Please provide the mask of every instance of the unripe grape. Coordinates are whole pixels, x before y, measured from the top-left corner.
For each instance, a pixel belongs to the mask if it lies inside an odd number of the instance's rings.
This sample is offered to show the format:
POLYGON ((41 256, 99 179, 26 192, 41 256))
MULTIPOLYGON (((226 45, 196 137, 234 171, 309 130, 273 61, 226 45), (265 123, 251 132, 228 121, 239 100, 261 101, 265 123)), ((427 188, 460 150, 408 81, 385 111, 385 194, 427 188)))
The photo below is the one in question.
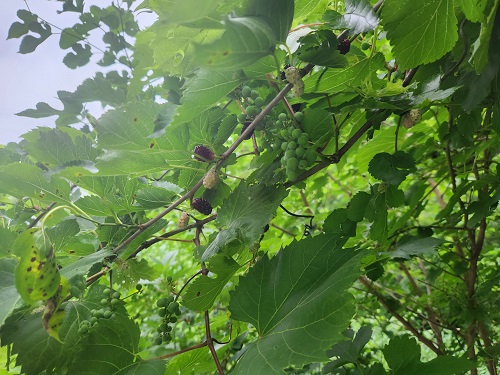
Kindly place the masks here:
POLYGON ((104 318, 108 319, 112 317, 112 312, 109 310, 108 310, 104 312, 103 315, 104 318))
POLYGON ((299 162, 297 158, 293 157, 288 159, 287 160, 287 169, 296 169, 298 165, 299 162))
POLYGON ((278 115, 278 119, 281 121, 286 121, 288 117, 287 116, 285 113, 281 113, 278 115))
POLYGON ((172 313, 179 307, 179 303, 177 302, 173 302, 168 305, 168 311, 172 313))
POLYGON ((306 146, 307 145, 309 141, 309 137, 306 133, 302 133, 298 139, 297 141, 299 145, 304 146, 306 146))
POLYGON ((251 90, 250 97, 255 100, 258 96, 259 98, 259 92, 256 90, 251 90))
POLYGON ((302 147, 298 147, 295 151, 295 154, 300 157, 304 156, 306 152, 306 149, 302 147))
POLYGON ((370 44, 367 42, 363 42, 360 47, 361 50, 368 50, 370 48, 370 44))
POLYGON ((249 97, 251 95, 251 91, 252 91, 250 87, 248 86, 244 86, 241 91, 242 97, 249 97))
POLYGON ((161 345, 163 340, 162 341, 162 337, 161 336, 157 336, 159 337, 156 337, 154 341, 154 345, 161 345))
POLYGON ((281 145, 281 149, 284 151, 286 151, 288 147, 288 142, 282 142, 281 145))
POLYGON ((168 301, 166 297, 162 297, 164 298, 160 298, 156 303, 157 307, 165 307, 167 305, 168 301))
POLYGON ((247 117, 247 115, 243 113, 242 113, 238 115, 237 118, 240 123, 244 123, 246 121, 247 117))
POLYGON ((263 103, 264 105, 264 100, 261 96, 257 97, 254 101, 254 105, 258 107, 262 107, 263 103))
POLYGON ((118 292, 114 292, 112 296, 112 298, 117 299, 121 298, 120 297, 120 293, 118 292))
POLYGON ((253 105, 249 106, 245 109, 246 114, 251 117, 255 116, 257 114, 257 110, 256 110, 255 106, 251 106, 253 105))
POLYGON ((302 135, 302 131, 299 129, 294 129, 292 132, 292 137, 296 139, 297 139, 302 135))
POLYGON ((279 134, 281 134, 279 135, 285 139, 289 138, 288 137, 288 131, 286 129, 282 129, 279 134))
POLYGON ((293 150, 297 148, 297 142, 293 141, 289 141, 291 142, 288 142, 288 146, 287 149, 293 149, 293 150))
POLYGON ((304 160, 300 160, 298 164, 298 168, 304 170, 302 169, 306 169, 308 167, 308 163, 307 160, 302 159, 304 160))
POLYGON ((294 117, 296 121, 301 122, 302 122, 304 116, 302 112, 295 112, 294 117))
POLYGON ((295 157, 296 153, 295 150, 294 150, 289 149, 285 151, 285 157, 288 158, 295 157))

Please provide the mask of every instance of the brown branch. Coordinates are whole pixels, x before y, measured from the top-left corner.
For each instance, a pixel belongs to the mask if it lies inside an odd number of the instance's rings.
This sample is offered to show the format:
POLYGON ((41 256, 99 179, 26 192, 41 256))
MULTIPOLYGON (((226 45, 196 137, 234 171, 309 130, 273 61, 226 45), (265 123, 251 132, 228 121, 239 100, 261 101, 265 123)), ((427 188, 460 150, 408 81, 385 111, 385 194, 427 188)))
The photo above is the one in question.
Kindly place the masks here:
POLYGON ((398 313, 392 309, 385 299, 365 276, 363 276, 358 279, 367 289, 372 295, 374 295, 384 308, 395 318, 409 331, 421 342, 434 352, 435 354, 440 355, 444 354, 441 349, 436 346, 432 341, 428 339, 421 333, 408 321, 398 313))
POLYGON ((224 372, 220 362, 217 355, 214 345, 214 340, 211 335, 210 328, 209 312, 206 310, 204 315, 205 319, 206 342, 209 348, 217 368, 219 375, 224 375, 224 372))
POLYGON ((204 342, 197 344, 194 345, 187 348, 182 349, 178 351, 173 352, 157 357, 149 359, 150 360, 154 360, 170 358, 186 352, 200 348, 207 346, 207 342, 205 340, 204 342))
POLYGON ((295 237, 297 236, 292 232, 285 229, 276 225, 276 224, 271 223, 270 226, 271 226, 277 229, 290 236, 295 237))

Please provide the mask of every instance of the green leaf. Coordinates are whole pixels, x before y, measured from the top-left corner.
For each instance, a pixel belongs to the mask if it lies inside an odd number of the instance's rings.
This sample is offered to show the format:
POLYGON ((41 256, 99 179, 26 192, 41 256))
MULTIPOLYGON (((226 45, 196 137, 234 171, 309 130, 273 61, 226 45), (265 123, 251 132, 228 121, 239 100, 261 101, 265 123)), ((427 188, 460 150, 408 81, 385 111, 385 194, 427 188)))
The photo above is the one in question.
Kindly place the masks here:
POLYGON ((0 299, 2 302, 0 305, 0 326, 3 325, 7 317, 11 314, 21 298, 15 286, 15 270, 17 263, 14 259, 2 258, 0 261, 0 299))
POLYGON ((211 259, 208 266, 208 270, 212 273, 217 274, 216 279, 201 275, 189 285, 182 299, 182 304, 190 310, 201 311, 209 310, 218 296, 234 274, 241 266, 232 259, 222 256, 216 256, 211 259))
POLYGON ((412 237, 407 240, 403 243, 396 246, 395 250, 388 254, 393 258, 398 258, 409 259, 414 256, 421 256, 429 254, 436 254, 436 247, 443 243, 445 241, 435 238, 431 237, 425 238, 420 238, 412 237))
POLYGON ((28 109, 15 114, 21 116, 35 118, 41 118, 48 117, 56 115, 60 115, 61 111, 55 109, 51 107, 51 106, 44 102, 40 102, 36 104, 36 109, 28 109))
POLYGON ((323 229, 326 233, 330 233, 338 235, 342 237, 356 237, 356 222, 348 218, 348 210, 344 208, 333 210, 329 216, 325 220, 323 225, 323 229))
POLYGON ((73 69, 86 65, 89 62, 92 55, 91 47, 87 44, 82 45, 77 43, 72 46, 74 52, 70 52, 63 58, 63 62, 68 68, 73 69))
POLYGON ((175 0, 167 2, 159 0, 149 0, 149 4, 152 10, 161 16, 158 18, 163 22, 169 24, 179 24, 191 22, 198 20, 210 15, 215 10, 219 4, 221 0, 208 0, 201 2, 194 0, 175 0))
POLYGON ((203 255, 202 260, 207 260, 222 251, 226 245, 234 242, 250 246, 258 240, 263 231, 265 225, 270 221, 276 210, 288 193, 284 188, 259 184, 249 187, 243 180, 224 203, 218 212, 217 223, 223 228, 219 233, 214 241, 208 246, 203 255))
POLYGON ((406 335, 399 337, 394 337, 383 349, 384 356, 394 375, 415 375, 419 374, 440 375, 450 375, 459 374, 476 367, 474 363, 466 359, 446 355, 438 357, 428 362, 424 363, 420 361, 420 354, 421 350, 415 339, 406 335))
POLYGON ((398 151, 394 154, 382 153, 375 155, 369 164, 368 170, 372 176, 391 185, 399 185, 415 167, 413 158, 408 154, 402 151, 398 151))
POLYGON ((393 47, 393 52, 400 69, 407 69, 416 67, 422 64, 426 64, 437 60, 452 49, 458 38, 457 20, 454 9, 454 2, 450 0, 424 0, 417 2, 410 0, 389 0, 384 3, 382 11, 382 19, 387 35, 393 47), (415 53, 416 49, 420 53, 415 53))
POLYGON ((251 16, 262 17, 267 21, 273 32, 277 41, 285 41, 291 26, 294 16, 294 7, 295 1, 283 0, 275 0, 271 2, 264 0, 246 0, 247 5, 243 10, 243 14, 246 16, 251 16))
POLYGON ((102 261, 107 257, 113 255, 109 249, 104 249, 84 257, 82 257, 65 267, 61 268, 61 275, 69 280, 76 277, 82 276, 86 276, 88 272, 94 264, 98 263, 102 261))
POLYGON ((17 237, 17 234, 4 227, 0 227, 0 237, 2 240, 2 242, 0 246, 0 259, 4 256, 8 256, 10 254, 12 245, 17 237))
POLYGON ((480 22, 485 18, 484 11, 488 2, 487 0, 459 0, 458 2, 467 19, 473 22, 480 22))
POLYGON ((56 226, 46 229, 45 232, 52 246, 55 253, 57 253, 69 243, 80 231, 80 227, 76 219, 67 219, 58 223, 56 226))
POLYGON ((16 163, 0 167, 0 192, 12 195, 20 198, 27 196, 36 199, 66 203, 70 203, 69 195, 70 193, 70 185, 64 180, 53 177, 49 179, 45 178, 41 170, 35 166, 23 163, 16 163))
POLYGON ((304 112, 304 116, 301 125, 304 131, 304 132, 308 133, 310 140, 315 143, 321 139, 329 138, 333 133, 333 120, 331 114, 327 111, 323 109, 315 108, 316 109, 311 109, 304 112))
MULTIPOLYGON (((372 332, 371 328, 365 326, 360 328, 355 337, 347 341, 342 341, 336 344, 329 350, 327 352, 328 357, 338 357, 334 361, 325 365, 324 373, 333 372, 332 370, 340 367, 348 363, 357 363, 359 358, 361 357, 361 351, 371 338, 372 332)), ((351 330, 350 333, 354 334, 351 330)))
POLYGON ((359 192, 353 196, 350 201, 347 208, 347 218, 354 222, 359 222, 363 220, 367 206, 371 198, 371 195, 365 192, 359 192))
POLYGON ((188 79, 185 85, 185 91, 182 100, 182 105, 178 110, 175 119, 176 123, 188 122, 196 116, 211 108, 214 104, 223 98, 243 82, 243 78, 240 75, 233 72, 218 72, 204 69, 200 69, 192 79, 188 79))
POLYGON ((319 235, 292 244, 282 250, 270 260, 266 256, 251 268, 247 276, 241 277, 237 287, 230 295, 229 309, 233 319, 244 321, 253 324, 259 335, 257 341, 250 344, 233 369, 233 374, 282 374, 284 368, 292 365, 301 366, 307 363, 327 360, 326 349, 343 338, 341 333, 349 323, 354 313, 354 299, 347 291, 359 274, 360 260, 361 256, 352 249, 342 249, 342 245, 334 235, 319 235))
POLYGON ((350 54, 346 56, 350 65, 345 68, 332 68, 327 70, 322 76, 314 75, 308 78, 304 76, 305 92, 323 92, 331 94, 344 92, 355 92, 354 87, 359 85, 368 80, 378 80, 375 73, 378 70, 382 70, 384 65, 384 59, 382 54, 378 53, 371 58, 367 58, 364 54, 350 54))
POLYGON ((174 192, 160 187, 151 186, 146 188, 138 190, 135 195, 135 200, 142 208, 149 209, 162 207, 168 205, 172 200, 176 196, 174 192))
POLYGON ((15 284, 17 290, 25 302, 32 304, 37 301, 50 299, 57 291, 60 281, 60 275, 55 256, 52 249, 46 254, 36 246, 34 238, 35 230, 30 230, 19 235, 14 244, 13 252, 20 257, 20 261, 15 270, 15 284))
POLYGON ((46 167, 62 165, 78 161, 94 161, 101 152, 94 146, 92 140, 83 134, 77 133, 72 129, 55 129, 39 127, 22 136, 28 141, 23 144, 23 149, 38 161, 44 164, 46 167))
POLYGON ((161 114, 166 119, 172 119, 176 106, 169 103, 162 104, 158 104, 151 101, 143 101, 141 102, 132 102, 119 109, 107 112, 99 119, 95 125, 98 134, 100 145, 104 148, 114 150, 134 150, 161 149, 161 144, 147 137, 154 132, 154 122, 157 115, 161 114))
POLYGON ((349 29, 349 34, 353 35, 374 30, 378 26, 379 19, 368 0, 345 0, 345 11, 343 15, 340 15, 336 12, 329 10, 326 11, 323 18, 327 23, 328 26, 334 29, 349 29))
POLYGON ((216 370, 215 364, 208 348, 199 348, 188 352, 177 355, 168 362, 165 374, 187 374, 191 372, 195 369, 199 373, 210 373, 216 370))
POLYGON ((165 372, 165 362, 162 360, 143 360, 134 363, 124 368, 115 374, 117 375, 163 375, 165 372))
POLYGON ((481 24, 480 34, 477 40, 474 42, 473 47, 472 55, 469 60, 473 65, 477 73, 481 72, 487 65, 489 58, 490 47, 493 51, 497 51, 495 47, 498 40, 498 33, 491 34, 495 26, 495 21, 500 0, 494 0, 489 11, 486 15, 485 19, 481 24))
POLYGON ((245 67, 257 61, 262 57, 270 54, 273 52, 276 41, 273 31, 268 22, 263 17, 234 17, 227 20, 225 24, 226 30, 220 39, 210 44, 195 45, 195 49, 193 58, 198 64, 212 70, 225 70, 234 71, 245 67))

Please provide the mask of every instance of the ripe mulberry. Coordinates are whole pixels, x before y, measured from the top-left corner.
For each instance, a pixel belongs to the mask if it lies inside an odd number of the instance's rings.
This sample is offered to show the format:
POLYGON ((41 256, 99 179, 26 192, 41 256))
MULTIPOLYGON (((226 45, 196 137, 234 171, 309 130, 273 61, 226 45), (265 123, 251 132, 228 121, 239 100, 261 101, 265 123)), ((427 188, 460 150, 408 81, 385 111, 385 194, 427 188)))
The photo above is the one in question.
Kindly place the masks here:
POLYGON ((208 147, 203 145, 196 145, 193 151, 194 157, 194 158, 199 161, 205 162, 209 162, 214 160, 214 154, 212 150, 208 147))
POLYGON ((212 207, 208 201, 206 199, 202 198, 196 198, 192 200, 192 207, 199 212, 205 215, 209 215, 212 211, 212 207))
POLYGON ((350 43, 349 39, 345 39, 341 41, 337 47, 337 50, 338 48, 340 54, 347 54, 350 50, 350 43))

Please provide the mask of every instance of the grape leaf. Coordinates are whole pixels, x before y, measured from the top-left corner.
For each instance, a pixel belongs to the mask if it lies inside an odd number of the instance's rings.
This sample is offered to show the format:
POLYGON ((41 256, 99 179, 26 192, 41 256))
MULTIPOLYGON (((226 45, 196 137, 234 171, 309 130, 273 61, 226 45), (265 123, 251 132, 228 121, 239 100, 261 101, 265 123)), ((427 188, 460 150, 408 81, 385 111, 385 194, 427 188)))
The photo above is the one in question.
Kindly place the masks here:
POLYGON ((191 310, 200 311, 204 311, 209 309, 212 307, 213 303, 224 287, 235 273, 241 266, 231 258, 220 256, 216 256, 211 259, 208 266, 209 272, 216 274, 217 278, 211 278, 208 276, 200 276, 189 285, 182 300, 182 304, 191 310))
POLYGON ((373 30, 377 27, 379 20, 372 6, 368 0, 345 0, 345 11, 343 15, 331 10, 327 10, 324 15, 323 18, 332 29, 349 29, 349 34, 353 35, 366 32, 373 30))
POLYGON ((0 227, 0 238, 2 239, 2 243, 0 246, 0 258, 9 255, 12 246, 14 242, 17 237, 17 234, 4 227, 0 227))
POLYGON ((211 373, 215 371, 215 364, 209 350, 206 348, 199 348, 176 356, 169 361, 166 368, 166 374, 185 374, 192 372, 194 368, 199 373, 211 373))
POLYGON ((62 268, 60 272, 62 276, 69 280, 76 277, 81 276, 85 276, 94 264, 102 261, 107 257, 113 255, 109 249, 104 249, 84 257, 82 257, 67 266, 62 268))
POLYGON ((223 228, 219 233, 214 241, 208 246, 203 255, 202 259, 207 260, 224 249, 225 246, 231 243, 238 243, 250 246, 256 241, 263 232, 264 227, 271 219, 278 206, 287 195, 287 191, 283 188, 272 186, 267 186, 260 184, 248 186, 243 180, 229 197, 225 201, 218 213, 217 223, 223 228))
POLYGON ((291 365, 300 366, 304 364, 327 359, 326 350, 333 344, 343 339, 342 332, 350 322, 355 310, 353 297, 347 290, 359 275, 361 254, 351 249, 342 249, 342 244, 335 235, 319 235, 292 244, 282 250, 271 260, 266 256, 253 266, 246 276, 240 278, 239 284, 230 294, 229 308, 232 318, 250 323, 255 327, 259 335, 258 340, 250 344, 233 369, 233 374, 282 374, 284 368, 291 365))
POLYGON ((63 58, 63 62, 68 68, 73 69, 86 65, 89 62, 92 55, 91 47, 87 44, 82 45, 78 43, 76 43, 71 47, 74 52, 70 52, 63 58))
POLYGON ((398 375, 415 375, 419 374, 440 375, 450 375, 459 374, 476 367, 473 362, 466 359, 447 355, 438 357, 428 362, 424 363, 420 361, 421 349, 415 339, 405 335, 406 336, 395 337, 391 339, 389 343, 383 349, 384 356, 391 370, 391 374, 398 375))
POLYGON ((468 19, 473 22, 482 22, 484 19, 484 11, 486 7, 488 0, 458 0, 457 4, 460 4, 462 10, 467 18, 468 19))
POLYGON ((130 365, 125 367, 116 373, 116 375, 164 375, 165 371, 165 362, 161 360, 141 360, 143 361, 136 362, 130 365))
POLYGON ((62 221, 54 227, 47 228, 45 232, 50 242, 53 247, 55 253, 59 252, 62 248, 72 240, 80 231, 80 227, 76 219, 68 219, 62 221))
POLYGON ((0 261, 0 299, 2 302, 0 305, 0 326, 2 326, 6 319, 12 312, 21 298, 15 287, 15 277, 14 273, 17 263, 14 259, 2 258, 0 261))
POLYGON ((304 131, 308 134, 311 141, 316 142, 321 139, 328 138, 333 134, 333 121, 330 113, 323 109, 317 108, 313 108, 315 109, 310 109, 304 112, 304 116, 301 124, 304 131))
POLYGON ((382 19, 388 38, 393 46, 393 51, 400 69, 407 69, 435 61, 451 50, 455 44, 458 38, 457 18, 454 9, 454 2, 450 0, 425 0, 418 2, 410 0, 387 0, 382 10, 382 19), (415 54, 415 49, 421 52, 415 54))

